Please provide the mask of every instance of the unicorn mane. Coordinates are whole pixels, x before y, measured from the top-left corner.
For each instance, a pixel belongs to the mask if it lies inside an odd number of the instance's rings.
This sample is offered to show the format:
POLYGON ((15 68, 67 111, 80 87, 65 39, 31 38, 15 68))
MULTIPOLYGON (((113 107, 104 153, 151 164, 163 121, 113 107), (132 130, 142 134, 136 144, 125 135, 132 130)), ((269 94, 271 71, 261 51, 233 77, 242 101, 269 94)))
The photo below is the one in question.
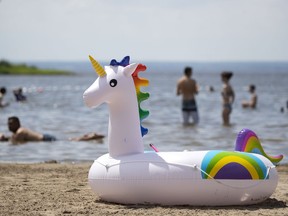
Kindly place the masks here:
MULTIPOLYGON (((141 64, 138 64, 137 68, 135 70, 132 75, 136 92, 138 104, 139 115, 140 121, 140 125, 142 137, 148 133, 148 129, 143 127, 141 123, 142 123, 142 119, 143 120, 149 116, 149 111, 147 110, 143 110, 141 107, 141 102, 148 99, 150 95, 146 92, 142 92, 140 88, 143 86, 147 86, 149 85, 149 81, 147 79, 139 77, 138 74, 139 72, 146 71, 146 66, 141 64)), ((125 67, 129 65, 130 63, 130 58, 129 56, 125 56, 121 62, 117 62, 115 59, 111 60, 110 65, 113 66, 121 66, 125 67)))

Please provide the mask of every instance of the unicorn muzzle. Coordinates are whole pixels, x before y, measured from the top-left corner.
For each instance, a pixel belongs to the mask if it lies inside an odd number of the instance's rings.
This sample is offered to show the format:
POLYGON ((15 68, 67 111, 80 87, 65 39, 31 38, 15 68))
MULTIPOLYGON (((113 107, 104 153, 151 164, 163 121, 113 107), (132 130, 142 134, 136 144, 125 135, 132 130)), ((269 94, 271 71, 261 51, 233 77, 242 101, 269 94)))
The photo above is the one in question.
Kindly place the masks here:
POLYGON ((91 108, 91 107, 95 107, 98 106, 97 99, 97 94, 95 94, 96 90, 95 92, 95 83, 93 84, 84 92, 83 97, 83 98, 85 105, 91 108))
POLYGON ((91 102, 93 101, 90 99, 89 100, 91 93, 90 95, 89 91, 86 90, 83 95, 83 99, 86 106, 91 107, 93 106, 91 102))

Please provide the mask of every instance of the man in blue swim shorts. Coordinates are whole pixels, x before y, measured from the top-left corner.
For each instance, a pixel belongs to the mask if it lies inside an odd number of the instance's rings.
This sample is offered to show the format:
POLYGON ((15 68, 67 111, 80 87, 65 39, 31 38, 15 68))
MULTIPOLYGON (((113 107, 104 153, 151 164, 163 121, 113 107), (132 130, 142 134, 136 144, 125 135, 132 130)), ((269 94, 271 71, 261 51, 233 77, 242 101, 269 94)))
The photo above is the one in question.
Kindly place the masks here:
POLYGON ((199 118, 196 101, 195 98, 196 94, 198 94, 198 88, 197 84, 195 80, 191 78, 192 76, 193 69, 190 67, 186 67, 184 70, 184 75, 178 80, 177 87, 177 95, 182 95, 182 106, 183 124, 188 126, 190 117, 192 117, 194 125, 199 123, 199 118))
POLYGON ((14 116, 8 118, 8 126, 9 130, 13 133, 10 139, 13 144, 21 144, 26 142, 35 141, 46 141, 50 142, 52 141, 56 141, 56 138, 53 136, 46 134, 42 134, 35 131, 33 131, 27 128, 22 127, 20 121, 18 117, 14 116))

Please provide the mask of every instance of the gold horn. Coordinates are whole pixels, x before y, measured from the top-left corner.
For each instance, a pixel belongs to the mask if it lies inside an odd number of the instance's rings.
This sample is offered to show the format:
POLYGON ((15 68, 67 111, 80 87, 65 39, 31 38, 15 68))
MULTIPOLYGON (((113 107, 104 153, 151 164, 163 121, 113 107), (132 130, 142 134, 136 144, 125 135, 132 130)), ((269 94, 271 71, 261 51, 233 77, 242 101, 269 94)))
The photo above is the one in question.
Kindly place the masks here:
POLYGON ((107 76, 106 75, 106 73, 102 66, 91 56, 89 54, 89 58, 97 74, 101 77, 107 76))

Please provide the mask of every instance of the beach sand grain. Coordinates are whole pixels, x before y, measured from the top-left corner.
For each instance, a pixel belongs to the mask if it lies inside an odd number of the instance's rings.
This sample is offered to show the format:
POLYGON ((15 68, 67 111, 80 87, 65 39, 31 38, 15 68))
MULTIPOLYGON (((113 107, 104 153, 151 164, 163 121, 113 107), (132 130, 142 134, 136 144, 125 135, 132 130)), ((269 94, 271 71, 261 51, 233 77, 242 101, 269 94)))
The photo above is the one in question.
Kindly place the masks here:
POLYGON ((247 206, 211 207, 175 206, 143 205, 125 205, 103 202, 93 193, 88 184, 87 179, 88 172, 91 164, 87 163, 73 164, 44 163, 34 164, 10 164, 2 163, 0 166, 0 216, 13 215, 109 215, 197 215, 202 216, 209 215, 229 215, 231 216, 254 215, 281 216, 288 215, 288 165, 278 166, 279 176, 279 184, 274 194, 268 199, 260 204, 247 206))

